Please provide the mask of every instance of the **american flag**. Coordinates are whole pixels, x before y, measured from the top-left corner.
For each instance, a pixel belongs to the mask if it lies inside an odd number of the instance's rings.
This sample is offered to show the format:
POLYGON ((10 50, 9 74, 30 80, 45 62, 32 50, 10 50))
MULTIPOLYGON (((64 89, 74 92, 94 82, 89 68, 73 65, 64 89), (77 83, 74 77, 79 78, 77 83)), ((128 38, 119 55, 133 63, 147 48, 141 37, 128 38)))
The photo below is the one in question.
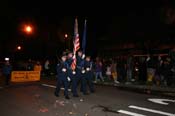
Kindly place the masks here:
POLYGON ((74 30, 74 39, 73 43, 74 47, 73 51, 74 55, 73 57, 73 61, 71 65, 71 67, 74 71, 76 67, 76 53, 80 48, 79 34, 78 31, 78 21, 76 17, 75 21, 74 30))

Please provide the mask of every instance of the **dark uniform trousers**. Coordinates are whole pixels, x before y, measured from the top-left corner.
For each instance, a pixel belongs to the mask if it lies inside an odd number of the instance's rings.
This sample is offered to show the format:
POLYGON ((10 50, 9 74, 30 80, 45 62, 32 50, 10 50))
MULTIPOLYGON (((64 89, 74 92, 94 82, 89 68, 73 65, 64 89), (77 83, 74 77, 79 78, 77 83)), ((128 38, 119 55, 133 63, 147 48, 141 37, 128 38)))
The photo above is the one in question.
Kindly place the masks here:
POLYGON ((84 93, 82 94, 87 94, 87 93, 86 85, 87 87, 86 83, 87 85, 86 80, 86 76, 85 78, 86 74, 85 73, 81 73, 81 86, 80 91, 84 93))
POLYGON ((69 81, 69 88, 70 86, 73 94, 73 96, 78 96, 77 91, 77 79, 76 74, 77 76, 76 69, 74 72, 71 67, 73 60, 72 58, 71 58, 67 60, 68 68, 68 77, 70 77, 71 81, 70 83, 69 81), (72 73, 75 72, 75 74, 72 73))
POLYGON ((64 91, 64 95, 67 96, 68 96, 68 81, 67 77, 68 75, 67 68, 67 64, 66 63, 62 63, 62 64, 57 65, 57 74, 58 74, 56 87, 55 94, 59 95, 60 90, 61 86, 63 86, 65 90, 64 91), (67 70, 64 72, 62 70, 63 68, 67 70))
MULTIPOLYGON (((68 96, 68 81, 66 76, 59 77, 59 74, 58 76, 56 88, 56 93, 59 94, 61 86, 63 86, 65 88, 64 93, 65 96, 68 96)), ((60 74, 60 76, 61 76, 61 75, 60 74)))
MULTIPOLYGON (((94 88, 93 79, 93 72, 91 71, 86 71, 85 76, 85 77, 87 84, 89 87, 90 92, 94 92, 94 88)), ((86 86, 85 91, 87 91, 87 87, 86 86)))
POLYGON ((71 88, 73 95, 73 96, 77 96, 78 95, 77 90, 77 78, 76 74, 77 75, 75 70, 75 74, 73 74, 73 70, 70 70, 69 72, 69 76, 71 80, 71 84, 72 84, 71 88))
POLYGON ((80 90, 82 92, 84 93, 82 94, 86 94, 86 83, 85 79, 86 81, 85 77, 85 73, 82 73, 82 71, 84 67, 84 59, 78 56, 77 57, 77 87, 78 85, 79 81, 81 85, 80 90))

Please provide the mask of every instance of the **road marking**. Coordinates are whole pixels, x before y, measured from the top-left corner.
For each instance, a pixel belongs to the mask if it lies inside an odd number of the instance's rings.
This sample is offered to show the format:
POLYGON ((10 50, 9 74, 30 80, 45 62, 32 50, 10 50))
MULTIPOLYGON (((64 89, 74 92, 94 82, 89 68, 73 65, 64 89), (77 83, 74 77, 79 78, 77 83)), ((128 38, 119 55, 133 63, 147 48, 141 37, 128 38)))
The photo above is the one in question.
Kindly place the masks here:
MULTIPOLYGON (((56 88, 56 86, 47 84, 42 84, 42 86, 53 88, 56 88)), ((71 92, 71 89, 68 89, 69 92, 71 92)), ((64 88, 61 88, 61 90, 64 90, 64 88)))
POLYGON ((149 99, 148 100, 148 101, 152 101, 151 102, 160 104, 165 105, 167 105, 170 104, 165 102, 175 102, 175 100, 167 99, 159 99, 151 98, 149 99))
POLYGON ((44 86, 52 88, 56 88, 56 86, 46 84, 42 84, 42 86, 44 86))
POLYGON ((144 111, 146 111, 159 114, 164 115, 171 116, 175 116, 175 114, 170 113, 156 110, 152 109, 150 109, 142 107, 130 105, 130 106, 127 107, 131 108, 136 109, 144 111))
POLYGON ((124 110, 118 110, 119 113, 126 114, 132 116, 147 116, 145 115, 140 114, 132 112, 131 112, 124 110))

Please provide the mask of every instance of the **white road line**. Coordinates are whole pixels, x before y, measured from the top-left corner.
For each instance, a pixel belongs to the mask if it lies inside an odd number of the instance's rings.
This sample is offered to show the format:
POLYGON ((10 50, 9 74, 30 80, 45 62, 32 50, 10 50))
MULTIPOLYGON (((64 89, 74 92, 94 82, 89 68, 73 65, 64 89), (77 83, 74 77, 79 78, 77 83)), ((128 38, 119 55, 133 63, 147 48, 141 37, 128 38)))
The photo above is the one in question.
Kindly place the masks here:
POLYGON ((175 116, 175 114, 170 113, 156 110, 142 107, 130 105, 131 106, 127 106, 130 108, 137 109, 139 110, 146 111, 159 114, 164 115, 171 116, 175 116))
POLYGON ((166 105, 170 104, 166 102, 174 102, 175 104, 175 100, 167 99, 159 99, 155 98, 151 99, 151 98, 147 100, 150 101, 154 103, 165 105, 166 105))
MULTIPOLYGON (((47 84, 42 84, 42 86, 53 88, 56 88, 56 86, 47 84)), ((71 90, 72 89, 68 89, 69 93, 71 90)), ((64 90, 64 88, 61 88, 61 90, 64 90)))
POLYGON ((56 88, 56 86, 46 84, 42 84, 42 86, 51 87, 52 88, 56 88))
POLYGON ((125 110, 118 110, 119 113, 126 114, 132 116, 147 116, 145 115, 136 113, 127 111, 125 110))

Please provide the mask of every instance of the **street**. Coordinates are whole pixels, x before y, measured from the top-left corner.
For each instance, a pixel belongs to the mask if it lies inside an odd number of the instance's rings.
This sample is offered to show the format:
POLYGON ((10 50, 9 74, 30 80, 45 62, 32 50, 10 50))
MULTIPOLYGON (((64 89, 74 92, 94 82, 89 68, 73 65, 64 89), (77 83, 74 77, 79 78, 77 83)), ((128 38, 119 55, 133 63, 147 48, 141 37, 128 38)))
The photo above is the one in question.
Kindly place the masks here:
POLYGON ((175 0, 161 0, 157 1, 153 0, 123 1, 114 1, 114 3, 106 1, 91 2, 87 2, 82 4, 74 1, 63 3, 60 1, 29 0, 31 1, 4 0, 0 0, 1 17, 0 26, 1 24, 0 45, 0 116, 175 116, 175 4, 175 0), (85 10, 92 13, 85 15, 85 10), (65 88, 59 88, 63 83, 65 88), (77 13, 82 11, 83 15, 77 13), (86 85, 91 85, 86 89, 86 85), (69 15, 72 10, 73 14, 69 15), (76 5, 71 4, 76 2, 76 5))
POLYGON ((39 82, 41 83, 29 84, 18 84, 14 85, 4 88, 0 88, 0 112, 1 116, 42 116, 99 116, 125 116, 129 115, 134 116, 175 116, 175 103, 172 98, 169 98, 151 95, 146 94, 142 94, 120 90, 116 87, 100 86, 96 86, 96 92, 88 95, 82 95, 81 93, 79 98, 75 98, 70 94, 71 100, 66 100, 63 95, 63 90, 58 98, 53 95, 54 91, 55 85, 50 83, 39 82), (155 98, 164 99, 168 99, 173 101, 166 102, 166 104, 162 104, 153 102, 147 99, 153 99, 155 98))

